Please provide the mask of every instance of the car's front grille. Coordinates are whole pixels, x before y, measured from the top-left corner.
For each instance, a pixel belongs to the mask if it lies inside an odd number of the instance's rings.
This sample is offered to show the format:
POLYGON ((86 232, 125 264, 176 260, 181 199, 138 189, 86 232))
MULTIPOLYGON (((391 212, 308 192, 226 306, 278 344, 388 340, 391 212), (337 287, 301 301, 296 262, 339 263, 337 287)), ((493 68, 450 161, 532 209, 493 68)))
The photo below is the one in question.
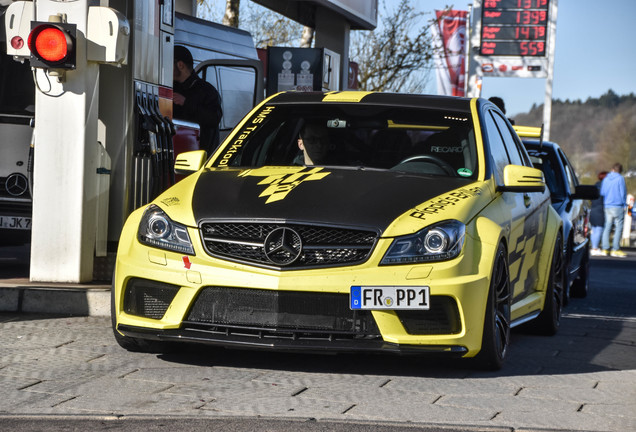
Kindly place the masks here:
POLYGON ((238 223, 204 222, 201 226, 201 234, 206 253, 215 257, 282 269, 294 269, 351 265, 363 262, 368 258, 378 237, 378 233, 374 231, 334 227, 294 224, 272 223, 238 223))
POLYGON ((124 311, 129 314, 155 319, 162 319, 170 304, 176 295, 180 287, 173 285, 155 281, 136 278, 133 278, 128 281, 124 294, 124 311))
POLYGON ((186 319, 184 326, 195 326, 220 333, 259 337, 292 338, 321 338, 325 339, 362 337, 367 338, 381 337, 370 311, 354 311, 349 308, 349 298, 347 294, 280 291, 222 287, 206 287, 199 293, 186 319))

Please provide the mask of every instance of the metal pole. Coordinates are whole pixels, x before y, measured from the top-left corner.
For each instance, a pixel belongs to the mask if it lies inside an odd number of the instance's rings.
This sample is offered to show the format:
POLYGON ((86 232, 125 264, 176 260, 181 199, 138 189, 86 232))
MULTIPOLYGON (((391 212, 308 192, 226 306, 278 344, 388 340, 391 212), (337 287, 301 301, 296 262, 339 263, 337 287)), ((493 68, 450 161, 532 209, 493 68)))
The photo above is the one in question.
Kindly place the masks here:
POLYGON ((556 25, 558 6, 558 0, 551 0, 550 7, 549 35, 548 42, 549 46, 546 52, 551 53, 551 57, 548 59, 548 63, 543 114, 543 120, 544 140, 550 140, 551 118, 553 85, 556 32, 556 25))
POLYGON ((554 67, 550 66, 546 80, 545 93, 543 115, 543 139, 549 142, 550 138, 550 131, 551 119, 552 103, 553 81, 553 68, 554 67))
POLYGON ((469 5, 469 20, 468 31, 469 31, 466 55, 467 59, 468 69, 466 80, 466 97, 481 97, 481 82, 482 78, 480 66, 476 59, 479 51, 479 34, 480 20, 479 16, 474 17, 474 13, 481 14, 481 0, 475 0, 474 5, 469 5))

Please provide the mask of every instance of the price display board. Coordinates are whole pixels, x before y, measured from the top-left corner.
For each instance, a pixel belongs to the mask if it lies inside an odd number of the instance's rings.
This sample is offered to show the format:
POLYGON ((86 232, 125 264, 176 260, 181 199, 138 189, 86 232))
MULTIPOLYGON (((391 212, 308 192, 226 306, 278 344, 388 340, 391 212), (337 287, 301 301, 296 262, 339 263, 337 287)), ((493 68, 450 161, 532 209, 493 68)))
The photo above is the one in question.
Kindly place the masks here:
POLYGON ((483 0, 481 15, 480 48, 480 56, 487 56, 545 57, 547 53, 547 47, 548 27, 550 19, 550 0, 483 0))

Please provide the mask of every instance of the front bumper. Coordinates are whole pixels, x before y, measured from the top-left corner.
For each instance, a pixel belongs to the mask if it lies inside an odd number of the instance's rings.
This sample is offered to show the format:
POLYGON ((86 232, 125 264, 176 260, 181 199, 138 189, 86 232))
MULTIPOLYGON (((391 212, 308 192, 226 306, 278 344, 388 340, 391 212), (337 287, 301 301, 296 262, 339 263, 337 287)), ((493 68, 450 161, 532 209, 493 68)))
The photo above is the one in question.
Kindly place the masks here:
POLYGON ((315 352, 324 353, 325 351, 343 353, 381 352, 404 355, 409 354, 442 354, 461 357, 468 353, 468 349, 462 346, 424 345, 402 345, 383 341, 381 337, 348 339, 312 337, 310 334, 303 337, 295 337, 290 333, 278 335, 263 333, 257 336, 253 334, 244 334, 241 329, 236 329, 224 331, 205 328, 185 322, 181 328, 161 330, 119 324, 116 330, 128 337, 169 342, 188 342, 242 349, 259 349, 275 351, 298 352, 315 352))

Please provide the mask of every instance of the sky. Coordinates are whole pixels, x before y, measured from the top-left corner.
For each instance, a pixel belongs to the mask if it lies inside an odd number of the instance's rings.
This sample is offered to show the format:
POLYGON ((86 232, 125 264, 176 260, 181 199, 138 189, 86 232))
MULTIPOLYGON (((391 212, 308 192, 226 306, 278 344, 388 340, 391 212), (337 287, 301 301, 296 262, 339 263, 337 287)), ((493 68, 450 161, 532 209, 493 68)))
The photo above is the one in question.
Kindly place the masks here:
MULTIPOLYGON (((636 11, 636 0, 559 0, 557 17, 553 91, 553 99, 585 101, 589 97, 598 97, 611 89, 620 96, 636 92, 636 39, 633 28, 636 11)), ((533 104, 542 105, 545 97, 545 79, 511 78, 484 78, 481 97, 501 96, 505 101, 507 114, 511 116, 529 111, 533 104)), ((454 9, 467 10, 472 1, 460 0, 413 0, 412 4, 425 13, 443 9, 448 5, 452 5, 454 9)), ((428 85, 427 92, 437 93, 436 82, 433 76, 428 85)), ((388 0, 386 4, 391 4, 394 0, 388 0)))

